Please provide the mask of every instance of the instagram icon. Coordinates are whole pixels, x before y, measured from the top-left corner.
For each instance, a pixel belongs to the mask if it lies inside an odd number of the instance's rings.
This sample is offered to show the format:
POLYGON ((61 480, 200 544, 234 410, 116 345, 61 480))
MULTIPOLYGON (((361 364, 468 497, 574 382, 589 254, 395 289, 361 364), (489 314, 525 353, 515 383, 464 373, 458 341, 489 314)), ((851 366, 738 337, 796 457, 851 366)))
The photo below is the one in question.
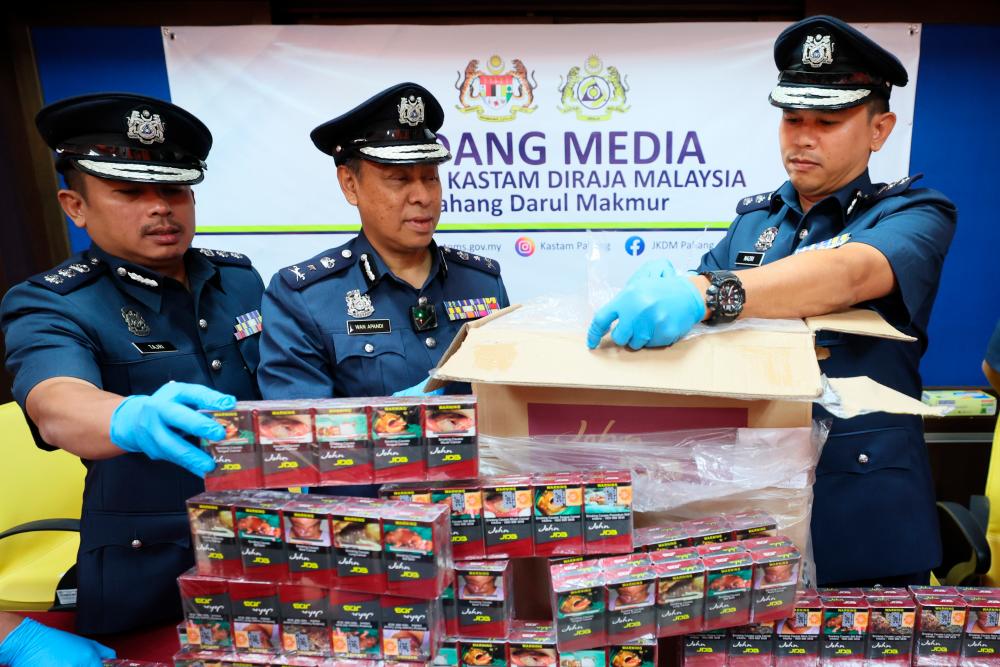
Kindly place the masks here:
POLYGON ((517 254, 523 257, 531 256, 535 251, 535 242, 529 237, 524 236, 517 239, 514 246, 517 254))

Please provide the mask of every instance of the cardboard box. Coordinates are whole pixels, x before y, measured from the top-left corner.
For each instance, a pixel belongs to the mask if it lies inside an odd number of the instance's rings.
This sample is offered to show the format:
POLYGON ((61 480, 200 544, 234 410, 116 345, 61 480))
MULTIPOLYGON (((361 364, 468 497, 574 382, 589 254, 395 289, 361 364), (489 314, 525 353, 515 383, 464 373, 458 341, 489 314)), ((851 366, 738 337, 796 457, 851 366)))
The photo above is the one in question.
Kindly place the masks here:
POLYGON ((946 416, 991 416, 996 414, 997 404, 997 398, 985 392, 977 390, 970 391, 964 390, 924 390, 922 394, 922 402, 929 406, 940 407, 947 407, 952 410, 946 416))
POLYGON ((916 610, 915 602, 909 596, 905 598, 897 597, 867 597, 870 608, 869 627, 869 642, 866 656, 871 664, 883 664, 898 663, 909 666, 912 656, 916 610))
POLYGON ((778 622, 776 629, 775 664, 779 667, 814 667, 819 662, 821 630, 823 623, 823 604, 818 596, 800 592, 797 596, 794 607, 794 614, 788 618, 778 622))
POLYGON ((237 651, 243 652, 272 654, 280 651, 282 647, 281 632, 281 613, 278 594, 278 584, 264 581, 234 580, 228 584, 233 622, 233 632, 234 646, 237 651))
POLYGON ((1000 664, 1000 614, 1000 592, 993 590, 993 596, 979 596, 967 598, 968 606, 965 630, 962 645, 962 662, 970 665, 989 664, 1000 664))
MULTIPOLYGON (((815 332, 824 330, 907 341, 915 340, 891 327, 874 311, 855 309, 805 320, 800 327, 784 320, 772 330, 733 328, 683 340, 670 347, 632 351, 605 340, 597 350, 587 350, 584 331, 533 327, 524 313, 517 317, 518 305, 464 325, 436 369, 427 389, 433 389, 449 381, 473 382, 480 404, 480 433, 503 436, 578 433, 582 422, 590 433, 599 433, 614 418, 619 432, 642 432, 711 427, 790 427, 810 424, 811 403, 825 394, 815 347, 815 332)), ((938 410, 866 378, 836 378, 829 381, 847 413, 876 409, 915 414, 942 414, 938 410)))
POLYGON ((870 607, 865 599, 855 598, 844 598, 837 602, 824 602, 823 613, 823 621, 820 654, 823 659, 832 661, 843 660, 864 662, 869 626, 870 607))
POLYGON ((705 586, 705 567, 699 558, 687 561, 679 561, 662 563, 654 566, 657 579, 656 611, 657 615, 657 635, 661 637, 680 635, 700 632, 704 626, 705 586))
MULTIPOLYGON (((962 643, 969 603, 959 597, 938 596, 922 594, 917 596, 916 633, 913 664, 918 666, 929 665, 960 665, 962 643)), ((930 587, 912 587, 915 593, 930 587)))
POLYGON ((283 514, 290 582, 328 586, 335 582, 336 566, 333 550, 329 517, 330 511, 336 505, 314 497, 307 496, 302 499, 292 500, 285 505, 283 514))
POLYGON ((278 590, 281 609, 283 645, 285 651, 300 655, 329 656, 332 652, 330 625, 331 621, 329 593, 327 589, 321 586, 298 584, 279 584, 278 590))
POLYGON ((509 561, 503 560, 493 561, 468 561, 455 563, 455 592, 457 599, 458 636, 470 638, 484 638, 505 637, 509 633, 512 613, 510 602, 511 569, 509 561))
POLYGON ((243 575, 243 568, 239 545, 236 539, 234 503, 239 494, 227 491, 208 491, 191 498, 186 503, 191 529, 196 568, 199 574, 231 578, 243 575))

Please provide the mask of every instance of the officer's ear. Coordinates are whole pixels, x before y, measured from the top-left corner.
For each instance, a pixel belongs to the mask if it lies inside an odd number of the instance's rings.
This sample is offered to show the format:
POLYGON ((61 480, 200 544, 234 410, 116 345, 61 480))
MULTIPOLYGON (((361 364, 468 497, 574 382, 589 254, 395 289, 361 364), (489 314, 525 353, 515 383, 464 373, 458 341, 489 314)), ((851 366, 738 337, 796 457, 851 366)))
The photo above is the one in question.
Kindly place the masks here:
POLYGON ((896 114, 890 111, 880 113, 877 113, 872 116, 870 124, 871 135, 870 148, 871 152, 876 152, 880 150, 887 140, 893 129, 897 119, 896 114))
POLYGON ((337 175, 340 186, 345 197, 350 204, 354 206, 358 206, 359 173, 352 169, 346 165, 339 165, 337 168, 337 175))
POLYGON ((73 224, 79 228, 86 228, 86 202, 82 193, 75 190, 65 189, 60 189, 57 194, 58 200, 65 214, 72 220, 73 224))

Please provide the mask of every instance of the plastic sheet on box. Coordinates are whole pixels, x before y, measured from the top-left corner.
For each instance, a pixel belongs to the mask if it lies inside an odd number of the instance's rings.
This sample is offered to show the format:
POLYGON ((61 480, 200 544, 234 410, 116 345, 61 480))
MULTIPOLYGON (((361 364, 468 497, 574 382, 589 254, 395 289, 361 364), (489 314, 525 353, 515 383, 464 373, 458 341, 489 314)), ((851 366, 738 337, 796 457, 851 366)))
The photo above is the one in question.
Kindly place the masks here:
MULTIPOLYGON (((528 329, 535 331, 579 331, 582 339, 588 327, 595 311, 594 304, 579 296, 561 295, 541 297, 519 304, 517 308, 509 313, 482 325, 493 330, 513 329, 518 331, 528 329)), ((717 326, 710 326, 700 323, 695 325, 681 340, 735 330, 749 330, 794 333, 809 333, 809 328, 802 319, 778 319, 744 318, 728 324, 717 326)))
POLYGON ((816 421, 811 428, 779 428, 773 429, 719 428, 636 434, 610 434, 580 439, 576 436, 536 436, 508 438, 480 435, 481 470, 488 475, 616 469, 631 470, 634 488, 634 505, 637 526, 668 524, 675 521, 757 509, 770 513, 778 522, 778 532, 791 538, 806 556, 805 581, 813 579, 809 535, 814 472, 829 431, 829 421, 816 421))

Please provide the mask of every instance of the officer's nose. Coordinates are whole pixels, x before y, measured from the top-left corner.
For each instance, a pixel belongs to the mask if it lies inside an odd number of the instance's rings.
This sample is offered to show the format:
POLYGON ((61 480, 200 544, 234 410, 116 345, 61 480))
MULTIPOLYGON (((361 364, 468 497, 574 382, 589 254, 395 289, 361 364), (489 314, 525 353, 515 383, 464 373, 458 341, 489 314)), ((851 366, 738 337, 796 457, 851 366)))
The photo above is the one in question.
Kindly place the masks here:
POLYGON ((168 194, 162 188, 153 186, 147 192, 147 199, 150 215, 167 216, 172 212, 172 208, 168 194))
POLYGON ((795 136, 795 146, 802 148, 813 148, 816 144, 816 134, 814 128, 810 127, 804 124, 797 128, 795 136))
POLYGON ((417 178, 411 185, 409 195, 410 203, 420 205, 426 205, 432 200, 432 186, 427 180, 417 178))

